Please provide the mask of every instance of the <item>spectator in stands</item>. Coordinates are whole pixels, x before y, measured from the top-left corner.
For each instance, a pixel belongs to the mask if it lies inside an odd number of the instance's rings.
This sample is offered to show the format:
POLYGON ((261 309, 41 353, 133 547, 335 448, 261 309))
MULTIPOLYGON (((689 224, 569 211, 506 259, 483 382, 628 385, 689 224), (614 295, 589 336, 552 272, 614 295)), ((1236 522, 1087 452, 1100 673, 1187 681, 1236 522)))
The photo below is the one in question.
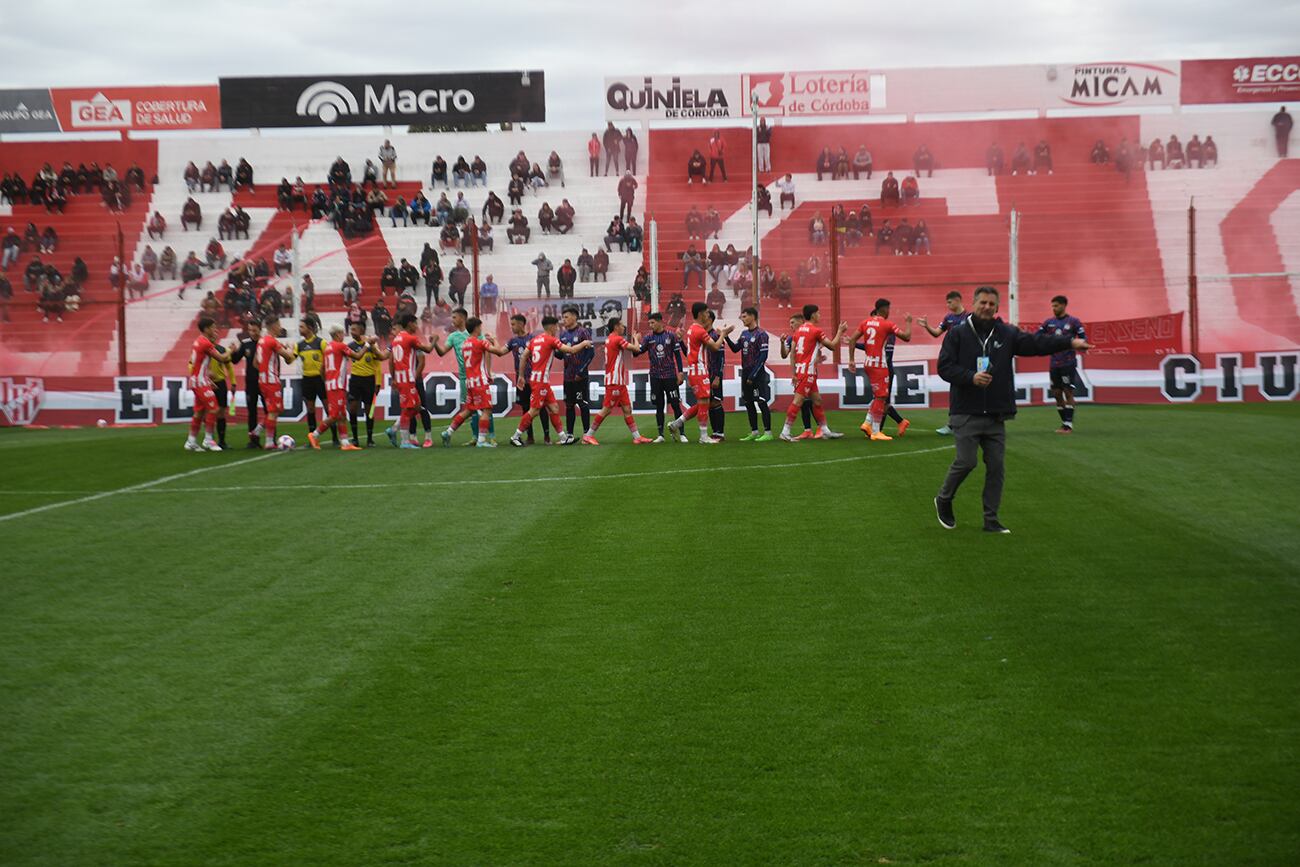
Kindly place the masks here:
POLYGON ((624 235, 626 243, 626 251, 632 253, 640 252, 643 248, 644 238, 643 230, 637 222, 636 217, 629 217, 627 225, 624 228, 624 235))
POLYGON ((868 205, 865 201, 859 210, 858 214, 861 230, 864 237, 872 237, 874 234, 874 229, 873 216, 868 205))
POLYGON ((727 142, 723 142, 723 130, 714 130, 714 134, 708 141, 708 179, 714 179, 714 169, 722 169, 723 177, 723 183, 727 183, 727 142))
POLYGON ((440 196, 438 201, 434 207, 436 212, 438 224, 443 225, 454 222, 452 218, 453 212, 453 206, 445 191, 440 196))
POLYGON ((432 205, 422 191, 415 194, 411 201, 408 209, 412 223, 418 223, 422 222, 427 226, 432 226, 433 222, 433 214, 432 205))
POLYGON ((602 142, 605 154, 605 163, 604 174, 608 177, 612 164, 616 177, 620 172, 620 158, 623 141, 623 137, 617 130, 611 120, 607 125, 602 137, 602 142))
POLYGON ((301 176, 297 176, 291 190, 291 204, 301 206, 304 211, 307 210, 308 199, 306 193, 305 184, 301 176))
POLYGON ((158 256, 151 245, 147 245, 141 255, 140 264, 152 279, 157 275, 158 261, 158 256))
POLYGON ((538 213, 539 226, 544 234, 550 234, 552 228, 554 223, 555 216, 554 212, 549 203, 544 202, 538 213))
POLYGON ((625 171, 635 176, 637 172, 637 167, 639 151, 639 142, 632 128, 628 126, 623 133, 622 141, 625 171))
POLYGON ((1182 145, 1177 136, 1171 134, 1166 149, 1166 154, 1169 168, 1178 169, 1186 167, 1182 145))
POLYGON ((482 209, 482 218, 484 222, 493 221, 499 224, 501 223, 505 212, 505 205, 495 192, 490 191, 482 209))
POLYGON ((321 219, 329 212, 330 206, 328 198, 323 190, 320 186, 316 186, 311 199, 311 213, 313 219, 321 219))
POLYGON ((567 198, 564 198, 555 213, 555 228, 561 234, 567 234, 574 227, 575 211, 567 198))
POLYGON ((850 166, 850 158, 846 148, 841 146, 836 154, 835 160, 834 179, 847 179, 849 174, 850 166))
POLYGON ((404 227, 408 227, 408 207, 404 197, 399 195, 389 212, 391 227, 395 228, 397 219, 401 219, 404 227))
POLYGON ((218 219, 218 237, 223 240, 229 239, 233 239, 235 235, 235 217, 232 210, 228 209, 221 213, 218 219))
POLYGON ((778 279, 774 282, 774 295, 776 299, 778 308, 783 306, 788 308, 792 306, 793 282, 791 277, 788 272, 783 271, 778 279))
POLYGON ((454 250, 459 246, 460 238, 460 232, 458 227, 452 220, 447 220, 443 225, 440 235, 440 247, 444 250, 454 250))
POLYGON ((852 168, 854 180, 858 180, 861 173, 865 173, 868 180, 871 179, 873 168, 873 159, 871 153, 864 144, 860 146, 853 158, 852 164, 852 168))
POLYGON ((40 250, 43 255, 54 253, 58 245, 58 236, 55 229, 52 225, 47 227, 41 235, 40 244, 40 250))
MULTIPOLYGON (((484 222, 479 225, 477 229, 478 233, 478 249, 482 252, 494 250, 494 239, 492 226, 488 223, 484 222)), ((472 226, 469 231, 473 231, 472 226)))
POLYGON ((687 238, 691 240, 704 238, 704 229, 703 214, 699 211, 697 206, 693 204, 687 213, 685 219, 685 226, 687 238))
POLYGON ((381 214, 386 211, 388 202, 387 197, 383 190, 377 185, 371 187, 366 195, 366 207, 374 214, 381 214))
POLYGON ((419 282, 421 276, 419 270, 405 258, 401 258, 398 271, 399 284, 403 293, 409 293, 413 294, 419 282))
MULTIPOLYGON (((45 198, 46 184, 43 178, 39 174, 34 177, 28 190, 28 194, 29 202, 33 205, 43 204, 45 198)), ((105 195, 105 201, 109 200, 105 195)))
POLYGON ((531 232, 528 221, 520 209, 516 208, 512 213, 512 216, 508 224, 507 236, 509 244, 527 244, 530 238, 531 232))
POLYGON ((379 170, 377 165, 371 160, 367 158, 364 165, 362 185, 367 188, 377 185, 379 180, 379 170))
POLYGON ((603 281, 607 282, 609 266, 610 262, 608 253, 604 249, 598 248, 593 258, 593 281, 603 281))
POLYGON ((876 233, 875 255, 879 255, 882 248, 888 248, 892 250, 894 229, 890 224, 890 219, 885 218, 876 233))
POLYGON ((707 263, 707 272, 714 286, 716 287, 726 263, 726 255, 721 249, 719 245, 715 243, 707 255, 706 259, 707 263))
POLYGON ((757 185, 757 211, 766 211, 769 217, 773 217, 773 205, 770 192, 766 186, 761 183, 757 185))
POLYGON ((557 152, 553 150, 548 157, 548 164, 547 168, 551 179, 560 181, 562 189, 565 185, 564 174, 562 161, 557 152))
POLYGON ((908 218, 903 217, 893 233, 894 251, 894 255, 911 255, 914 236, 913 228, 909 222, 908 218))
POLYGON ((511 205, 521 205, 525 187, 523 178, 517 174, 513 174, 508 184, 507 191, 509 201, 511 205))
POLYGON ((508 169, 511 174, 527 180, 530 170, 530 163, 524 151, 520 150, 508 165, 508 169))
POLYGON ((1102 139, 1098 139, 1092 148, 1089 159, 1094 165, 1104 165, 1110 163, 1110 155, 1106 145, 1102 139))
POLYGON ((34 222, 29 222, 26 227, 23 239, 23 249, 34 251, 38 250, 40 245, 40 230, 34 222))
POLYGON ((720 316, 726 304, 726 297, 724 293, 715 282, 712 289, 708 293, 706 297, 706 303, 716 316, 720 316))
POLYGON ((916 176, 908 176, 903 179, 901 186, 901 197, 903 205, 914 205, 919 204, 919 185, 916 176))
POLYGON ((189 224, 193 224, 196 230, 201 230, 202 220, 201 209, 198 202, 191 196, 183 205, 181 213, 182 230, 187 232, 189 224))
POLYGON ((237 165, 234 176, 234 189, 241 189, 246 186, 249 188, 250 192, 255 192, 253 168, 246 158, 241 157, 237 165))
POLYGON ((293 188, 286 176, 282 178, 276 189, 277 205, 278 209, 284 211, 288 211, 292 210, 293 198, 293 188))
MULTIPOLYGON (((426 301, 426 307, 433 303, 440 302, 440 289, 443 278, 443 273, 435 252, 434 258, 424 259, 421 269, 425 285, 426 301)), ((426 249, 432 250, 426 244, 426 249)))
MULTIPOLYGON (((37 282, 44 272, 44 265, 38 254, 29 263, 24 272, 24 283, 26 291, 34 293, 37 289, 37 282)), ((115 257, 115 262, 119 261, 115 257)))
POLYGON ((686 314, 686 306, 681 293, 674 293, 666 307, 665 314, 668 320, 668 325, 673 329, 677 329, 681 326, 686 314))
POLYGON ((683 290, 689 289, 692 274, 699 274, 699 289, 704 290, 706 280, 706 259, 696 248, 692 243, 685 252, 681 254, 683 266, 683 290))
POLYGON ((472 280, 471 273, 464 263, 463 259, 458 258, 455 264, 448 274, 448 286, 449 296, 453 304, 460 306, 464 306, 468 288, 472 280))
POLYGON ((335 161, 331 164, 327 177, 330 185, 339 188, 346 188, 350 186, 352 182, 352 176, 349 164, 344 160, 342 156, 338 156, 335 161))
POLYGON ((926 144, 921 144, 914 153, 913 160, 915 175, 919 177, 923 170, 927 172, 927 177, 933 177, 934 158, 926 144))
POLYGON ((12 301, 13 293, 12 285, 7 277, 0 276, 0 322, 10 322, 9 308, 12 301))
POLYGON ((150 239, 162 239, 166 229, 166 221, 161 212, 156 210, 150 219, 147 225, 147 233, 150 239))
POLYGON ((278 277, 282 274, 291 274, 293 261, 292 253, 285 244, 281 243, 273 255, 274 276, 278 277))
POLYGON ((587 150, 589 158, 589 177, 595 177, 599 175, 600 157, 602 145, 599 137, 597 133, 593 132, 590 137, 587 143, 587 150))
POLYGON ((999 144, 995 142, 988 147, 985 156, 987 175, 992 176, 1001 175, 1004 165, 1004 157, 1003 152, 999 144))
POLYGON ((768 125, 766 117, 761 117, 759 123, 756 134, 757 150, 757 170, 771 172, 771 144, 772 128, 768 125))
POLYGON ((142 297, 147 291, 149 287, 149 277, 139 262, 135 262, 132 266, 128 274, 128 283, 127 281, 128 292, 135 297, 142 297))
POLYGON ((577 279, 577 272, 570 259, 566 258, 556 273, 558 298, 574 298, 574 285, 577 279))
POLYGON ((699 150, 695 149, 688 161, 687 169, 688 179, 688 184, 692 184, 697 177, 703 183, 707 183, 706 172, 706 162, 703 156, 699 150))
POLYGON ((827 238, 826 224, 820 212, 817 212, 809 223, 809 242, 813 244, 821 244, 826 242, 827 238))
POLYGON ((777 180, 774 184, 779 191, 779 206, 783 212, 787 203, 790 205, 791 210, 795 210, 795 182, 793 181, 792 174, 788 173, 783 177, 777 180))
POLYGON ((863 235, 861 228, 861 222, 859 214, 856 210, 849 210, 844 220, 843 227, 843 237, 845 249, 860 246, 863 235))
POLYGON ((900 202, 900 196, 899 183, 894 177, 891 170, 882 182, 881 193, 881 206, 892 205, 897 206, 900 202))
POLYGON ((301 279, 301 296, 302 314, 315 313, 315 291, 314 282, 310 274, 304 273, 301 279))
POLYGON ((1053 174, 1053 165, 1050 147, 1045 140, 1041 140, 1036 146, 1034 152, 1034 173, 1037 174, 1041 172, 1045 169, 1048 174, 1053 174))
POLYGON ((199 188, 201 192, 215 191, 218 179, 217 170, 214 164, 210 161, 208 161, 202 171, 200 177, 200 184, 199 188))
MULTIPOLYGON (((138 164, 133 162, 126 172, 124 178, 125 182, 128 187, 132 187, 138 192, 144 193, 146 181, 144 171, 138 164)), ((68 171, 75 176, 70 164, 65 164, 68 171)))
POLYGON ((822 181, 824 173, 833 175, 835 160, 830 147, 827 146, 822 149, 817 158, 816 166, 817 180, 822 181))
POLYGON ((397 156, 396 151, 390 140, 386 139, 383 144, 378 150, 377 154, 382 167, 382 181, 385 186, 396 187, 396 162, 397 156))
POLYGON ((1207 135, 1203 143, 1203 160, 1207 163, 1212 163, 1217 167, 1218 156, 1217 145, 1213 140, 1212 136, 1207 135))
POLYGON ((526 185, 535 193, 541 188, 549 185, 545 173, 538 163, 533 163, 525 179, 526 185))
POLYGON ((640 303, 643 314, 648 311, 648 305, 651 299, 650 280, 649 274, 644 266, 639 266, 634 279, 632 289, 636 301, 640 303))
POLYGON ((479 293, 480 311, 481 315, 497 314, 499 294, 499 287, 494 281, 493 274, 488 274, 485 281, 481 284, 479 293))
POLYGON ((200 181, 200 172, 195 162, 191 161, 187 165, 183 173, 183 179, 189 192, 192 193, 198 189, 200 181))
POLYGON ((1160 139, 1157 138, 1153 140, 1148 148, 1148 155, 1151 170, 1154 170, 1156 162, 1159 161, 1162 170, 1167 169, 1165 151, 1164 146, 1160 139))
POLYGON ((720 213, 715 206, 710 206, 702 220, 702 226, 705 237, 712 234, 715 239, 719 237, 720 232, 723 227, 723 221, 720 213))
POLYGON ((217 177, 217 185, 225 184, 228 190, 234 191, 234 171, 227 160, 223 159, 218 167, 216 171, 217 177))
POLYGON ((88 280, 89 274, 89 269, 82 257, 76 256, 70 274, 72 284, 78 286, 84 286, 88 280))
POLYGON ((205 258, 208 269, 222 268, 226 266, 227 256, 222 245, 218 239, 212 238, 207 246, 205 250, 205 258))
POLYGON ((463 155, 459 155, 453 167, 453 184, 458 186, 463 185, 469 187, 471 180, 471 172, 469 164, 463 155))
POLYGON ((594 260, 588 249, 583 247, 577 261, 578 276, 581 282, 587 282, 591 279, 594 269, 594 260))
POLYGON ((620 180, 617 189, 620 205, 618 215, 622 216, 626 213, 627 218, 632 216, 635 196, 638 187, 638 183, 629 169, 620 180))
POLYGON ((1204 168, 1204 161, 1203 146, 1198 136, 1194 134, 1187 144, 1185 150, 1187 168, 1188 167, 1204 168))
POLYGON ((251 217, 245 209, 238 205, 234 205, 235 238, 241 235, 246 239, 249 239, 251 223, 251 217))
POLYGON ((438 182, 442 182, 445 188, 448 188, 448 164, 441 154, 436 156, 431 165, 431 170, 430 189, 435 188, 438 182))
POLYGON ((1011 174, 1014 176, 1020 174, 1029 174, 1031 170, 1032 160, 1028 149, 1023 141, 1018 144, 1016 151, 1013 155, 1011 163, 1011 174))
POLYGON ((470 165, 470 176, 471 186, 476 186, 480 183, 486 187, 487 173, 487 167, 485 161, 477 154, 470 165))
POLYGON ((1275 141, 1278 157, 1285 159, 1288 155, 1289 139, 1293 126, 1293 117, 1287 112, 1287 108, 1284 104, 1271 120, 1271 125, 1274 131, 1275 141))
POLYGON ((48 322, 50 316, 54 316, 58 322, 63 322, 64 298, 61 288, 57 286, 46 275, 42 274, 38 282, 37 291, 39 295, 39 306, 42 312, 42 322, 48 322))
POLYGON ((1120 143, 1116 150, 1114 163, 1117 171, 1125 176, 1126 183, 1130 180, 1133 161, 1129 144, 1126 138, 1122 138, 1120 143))
POLYGON ((381 295, 376 301, 370 313, 374 331, 377 337, 387 342, 391 334, 392 326, 392 316, 385 303, 385 298, 381 295))
MULTIPOLYGON (((166 278, 171 279, 175 279, 177 275, 177 259, 176 254, 172 247, 166 246, 159 257, 157 263, 156 274, 159 279, 166 278)), ((74 279, 76 270, 74 262, 74 279)))
POLYGON ((611 245, 616 244, 620 247, 620 251, 626 251, 626 243, 624 233, 624 228, 620 217, 616 216, 607 227, 606 233, 604 239, 604 248, 607 252, 611 250, 611 245))
POLYGON ((349 305, 358 303, 362 295, 362 288, 357 279, 352 272, 347 272, 340 287, 340 291, 345 305, 349 305))

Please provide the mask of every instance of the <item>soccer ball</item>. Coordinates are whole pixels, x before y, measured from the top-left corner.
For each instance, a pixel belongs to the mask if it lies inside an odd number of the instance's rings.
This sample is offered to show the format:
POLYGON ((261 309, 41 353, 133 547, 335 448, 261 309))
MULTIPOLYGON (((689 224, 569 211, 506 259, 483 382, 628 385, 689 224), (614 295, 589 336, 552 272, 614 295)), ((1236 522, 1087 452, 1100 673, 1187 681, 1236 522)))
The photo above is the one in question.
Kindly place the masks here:
POLYGON ((278 437, 277 442, 278 449, 286 451, 294 449, 296 444, 294 438, 287 434, 278 437))

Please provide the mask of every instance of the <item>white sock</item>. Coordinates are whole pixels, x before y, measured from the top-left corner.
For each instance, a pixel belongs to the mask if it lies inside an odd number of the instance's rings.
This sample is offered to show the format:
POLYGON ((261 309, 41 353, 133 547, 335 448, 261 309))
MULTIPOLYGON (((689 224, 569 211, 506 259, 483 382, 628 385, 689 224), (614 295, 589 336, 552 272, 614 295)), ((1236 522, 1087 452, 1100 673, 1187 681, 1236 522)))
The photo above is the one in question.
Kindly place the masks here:
POLYGON ((192 445, 197 444, 197 439, 195 434, 189 434, 187 437, 187 444, 192 445))
POLYGON ((782 426, 782 436, 789 436, 791 433, 791 427, 788 421, 782 426))
POLYGON ((820 431, 824 434, 832 432, 829 427, 826 423, 820 424, 820 431))

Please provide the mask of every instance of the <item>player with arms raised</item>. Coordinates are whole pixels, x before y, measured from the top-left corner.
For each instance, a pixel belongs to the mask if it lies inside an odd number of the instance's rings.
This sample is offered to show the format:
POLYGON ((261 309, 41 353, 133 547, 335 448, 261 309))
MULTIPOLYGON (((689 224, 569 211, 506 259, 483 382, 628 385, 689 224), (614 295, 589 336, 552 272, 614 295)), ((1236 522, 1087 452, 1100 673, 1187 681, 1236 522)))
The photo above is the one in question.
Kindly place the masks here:
MULTIPOLYGON (((1072 348, 1052 355, 1049 364, 1050 390, 1055 399, 1062 424, 1055 433, 1062 434, 1072 434, 1073 422, 1075 407, 1075 390, 1078 379, 1077 356, 1072 348)), ((1045 320, 1039 330, 1039 334, 1049 334, 1086 340, 1085 327, 1081 321, 1067 312, 1068 298, 1062 294, 1051 299, 1053 316, 1045 320)))
POLYGON ((348 433, 348 384, 352 362, 363 359, 363 352, 352 349, 345 341, 346 333, 342 326, 336 325, 330 328, 331 340, 323 344, 321 362, 326 398, 326 414, 318 428, 308 433, 308 442, 314 450, 320 450, 319 436, 332 426, 337 430, 341 450, 361 450, 359 446, 351 444, 348 433))
POLYGON ((265 432, 265 449, 276 450, 276 428, 278 417, 284 406, 281 378, 281 360, 292 364, 296 359, 294 352, 283 346, 278 339, 282 334, 278 317, 272 313, 263 319, 264 333, 258 342, 256 352, 259 388, 265 406, 265 420, 262 427, 265 432))
POLYGON ((227 366, 230 362, 230 355, 217 344, 215 320, 206 316, 200 318, 197 324, 200 333, 192 345, 188 366, 188 384, 193 394, 194 407, 185 449, 189 451, 222 451, 213 436, 219 408, 210 373, 209 365, 212 360, 227 366), (198 432, 201 425, 204 429, 204 436, 201 446, 198 440, 198 432))
POLYGON ((825 331, 819 327, 820 316, 818 305, 807 304, 802 309, 804 321, 793 334, 791 339, 794 363, 795 393, 779 438, 784 441, 795 442, 795 437, 791 433, 791 427, 805 401, 811 401, 813 418, 817 423, 822 438, 840 438, 843 434, 832 431, 827 424, 817 380, 817 366, 821 347, 834 351, 847 330, 847 323, 841 322, 833 336, 828 338, 825 331))
POLYGON ((508 346, 498 346, 490 335, 485 339, 482 334, 482 321, 477 317, 469 317, 464 326, 468 335, 460 344, 465 362, 464 377, 465 402, 441 435, 443 446, 449 446, 453 432, 467 419, 477 414, 478 426, 477 448, 496 448, 496 443, 488 440, 492 417, 491 376, 487 363, 489 355, 504 356, 511 352, 508 346))
POLYGON ((897 325, 888 319, 890 304, 889 299, 877 299, 871 316, 864 319, 850 341, 849 358, 849 372, 856 372, 855 355, 858 341, 862 341, 865 353, 863 368, 871 388, 873 397, 868 414, 861 428, 872 441, 889 441, 893 438, 884 434, 881 429, 889 401, 891 382, 889 367, 888 348, 893 337, 909 342, 912 334, 912 317, 908 313, 904 319, 904 328, 899 329, 897 325))
POLYGON ((418 374, 418 361, 417 352, 434 352, 434 344, 421 339, 417 333, 418 319, 414 314, 406 313, 398 318, 399 333, 393 338, 390 349, 390 364, 394 385, 399 392, 400 412, 397 434, 400 440, 399 447, 405 449, 420 449, 419 445, 414 442, 409 429, 419 411, 420 395, 415 385, 418 374))
POLYGON ((727 326, 720 331, 717 340, 709 336, 710 312, 705 302, 695 302, 692 306, 694 322, 685 335, 687 368, 687 381, 695 396, 695 403, 683 414, 669 424, 670 431, 676 435, 680 435, 687 420, 697 418, 700 428, 699 443, 712 445, 718 442, 708 435, 709 409, 712 398, 709 350, 716 352, 724 349, 726 337, 734 330, 734 326, 727 326))
POLYGON ((554 393, 549 381, 550 367, 556 352, 567 355, 580 352, 591 347, 591 343, 588 339, 572 345, 565 344, 558 338, 558 320, 553 315, 542 318, 543 330, 529 341, 525 354, 521 359, 518 371, 517 387, 522 389, 527 381, 531 393, 529 409, 522 416, 517 430, 510 438, 512 446, 521 447, 525 445, 523 435, 532 423, 533 417, 543 410, 548 414, 553 429, 558 432, 558 443, 562 445, 574 442, 563 426, 554 393))
POLYGON ((606 362, 604 384, 604 397, 602 409, 594 416, 590 432, 583 436, 582 443, 589 445, 600 445, 594 436, 605 419, 617 409, 622 413, 634 444, 645 444, 653 441, 641 435, 636 424, 628 391, 629 380, 626 353, 640 352, 640 345, 625 338, 626 329, 620 317, 611 317, 607 324, 607 337, 605 343, 606 362))

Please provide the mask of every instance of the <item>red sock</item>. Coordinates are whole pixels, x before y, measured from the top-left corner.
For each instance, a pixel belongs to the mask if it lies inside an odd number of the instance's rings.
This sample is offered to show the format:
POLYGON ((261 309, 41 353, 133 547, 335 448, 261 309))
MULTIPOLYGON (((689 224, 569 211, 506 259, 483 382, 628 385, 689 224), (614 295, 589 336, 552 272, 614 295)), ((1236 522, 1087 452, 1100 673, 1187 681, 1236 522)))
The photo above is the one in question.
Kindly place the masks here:
POLYGON ((625 423, 629 430, 635 432, 637 429, 635 421, 632 415, 625 415, 624 417, 625 423))
POLYGON ((550 415, 551 426, 553 431, 559 433, 565 430, 562 418, 558 412, 558 411, 550 415))
POLYGON ((205 416, 204 423, 206 434, 210 439, 215 431, 216 418, 214 413, 207 413, 205 416))
POLYGON ((517 431, 522 434, 526 432, 532 423, 533 417, 531 410, 528 410, 522 416, 517 431))
POLYGON ((799 416, 801 407, 792 403, 786 414, 787 425, 788 424, 792 425, 799 416))
POLYGON ((487 412, 480 412, 479 419, 479 435, 485 437, 488 435, 491 417, 487 412))
POLYGON ((451 423, 451 429, 454 430, 460 426, 461 422, 465 421, 465 416, 461 415, 457 415, 452 418, 451 423))
POLYGON ((683 419, 688 419, 695 418, 699 411, 700 404, 696 403, 689 408, 683 415, 683 419))
POLYGON ((599 414, 593 418, 590 432, 593 434, 597 431, 603 422, 604 417, 599 414))
POLYGON ((199 415, 196 414, 192 416, 190 424, 190 435, 196 437, 200 428, 202 421, 199 415))
POLYGON ((265 424, 265 431, 269 441, 274 442, 276 438, 276 423, 274 420, 268 419, 265 424))
POLYGON ((824 411, 820 405, 814 403, 812 410, 813 417, 819 426, 825 425, 826 419, 824 411))

